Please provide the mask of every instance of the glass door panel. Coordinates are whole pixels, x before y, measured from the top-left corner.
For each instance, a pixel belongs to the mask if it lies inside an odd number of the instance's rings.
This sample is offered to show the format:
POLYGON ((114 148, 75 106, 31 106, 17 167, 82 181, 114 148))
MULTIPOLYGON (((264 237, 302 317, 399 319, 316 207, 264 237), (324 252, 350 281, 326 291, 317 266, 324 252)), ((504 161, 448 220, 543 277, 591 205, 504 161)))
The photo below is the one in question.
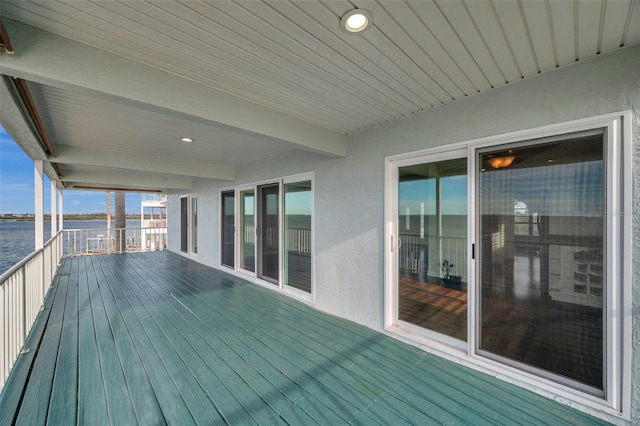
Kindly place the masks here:
POLYGON ((467 158, 404 166, 398 168, 398 216, 397 220, 399 240, 398 257, 398 319, 463 341, 467 339, 467 158))
POLYGON ((255 238, 256 234, 255 229, 255 191, 252 189, 240 191, 240 207, 241 217, 240 221, 241 225, 240 232, 240 268, 251 272, 255 272, 255 238))
POLYGON ((599 392, 604 390, 605 340, 603 298, 606 293, 605 266, 605 171, 603 134, 567 137, 563 140, 543 144, 515 145, 511 149, 485 150, 479 156, 477 195, 479 219, 478 227, 479 313, 479 350, 485 355, 559 382, 576 381, 599 392))
POLYGON ((222 193, 221 200, 222 222, 222 236, 221 259, 222 264, 230 267, 234 267, 235 247, 235 191, 226 191, 222 193))
POLYGON ((302 182, 288 183, 284 185, 284 223, 285 227, 284 242, 285 255, 284 260, 284 284, 309 293, 311 292, 311 247, 312 191, 311 180, 302 182))
POLYGON ((258 233, 259 255, 260 262, 259 266, 258 275, 262 278, 277 284, 279 283, 279 261, 280 257, 279 242, 280 231, 279 222, 279 184, 259 186, 260 215, 259 220, 260 232, 258 233))
POLYGON ((191 203, 190 209, 191 215, 190 214, 191 234, 191 248, 190 252, 193 254, 197 254, 197 197, 193 196, 190 197, 191 203))
POLYGON ((181 211, 180 215, 181 219, 181 251, 187 254, 188 250, 188 225, 189 221, 188 206, 188 197, 183 197, 180 199, 181 211))

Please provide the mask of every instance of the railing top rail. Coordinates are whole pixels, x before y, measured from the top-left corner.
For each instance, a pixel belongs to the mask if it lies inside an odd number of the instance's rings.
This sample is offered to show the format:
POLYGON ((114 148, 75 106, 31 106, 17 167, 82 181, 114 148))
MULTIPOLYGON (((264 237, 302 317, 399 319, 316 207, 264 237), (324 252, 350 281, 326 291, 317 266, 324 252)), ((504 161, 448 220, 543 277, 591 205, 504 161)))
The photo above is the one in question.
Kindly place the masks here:
POLYGON ((131 230, 162 229, 168 227, 141 227, 139 226, 137 227, 128 226, 123 228, 117 228, 113 227, 109 228, 105 227, 91 228, 65 228, 61 230, 67 233, 72 232, 86 232, 105 231, 109 229, 112 231, 131 230))
POLYGON ((6 281, 32 259, 35 257, 47 247, 52 244, 55 238, 57 238, 64 230, 60 230, 46 242, 41 249, 37 249, 28 255, 9 269, 0 275, 0 286, 6 281))

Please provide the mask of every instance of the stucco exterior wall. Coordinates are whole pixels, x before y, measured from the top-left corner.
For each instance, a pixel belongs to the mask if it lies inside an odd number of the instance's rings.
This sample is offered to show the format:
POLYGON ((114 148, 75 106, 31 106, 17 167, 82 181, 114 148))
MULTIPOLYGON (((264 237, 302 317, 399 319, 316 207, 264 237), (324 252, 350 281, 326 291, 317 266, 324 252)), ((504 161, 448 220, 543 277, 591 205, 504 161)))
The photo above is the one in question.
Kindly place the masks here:
MULTIPOLYGON (((640 46, 635 46, 471 97, 356 133, 349 137, 347 158, 332 159, 305 152, 294 152, 237 169, 237 182, 220 184, 203 182, 196 183, 194 193, 198 193, 199 213, 199 244, 197 261, 215 267, 219 267, 219 189, 228 187, 311 171, 315 172, 315 290, 315 306, 319 309, 378 330, 383 329, 384 279, 384 169, 386 156, 515 131, 625 110, 633 110, 633 187, 626 190, 634 191, 633 218, 633 367, 632 424, 640 424, 640 303, 640 201, 637 196, 640 180, 640 46)), ((179 197, 169 197, 169 250, 179 252, 180 214, 179 197)))

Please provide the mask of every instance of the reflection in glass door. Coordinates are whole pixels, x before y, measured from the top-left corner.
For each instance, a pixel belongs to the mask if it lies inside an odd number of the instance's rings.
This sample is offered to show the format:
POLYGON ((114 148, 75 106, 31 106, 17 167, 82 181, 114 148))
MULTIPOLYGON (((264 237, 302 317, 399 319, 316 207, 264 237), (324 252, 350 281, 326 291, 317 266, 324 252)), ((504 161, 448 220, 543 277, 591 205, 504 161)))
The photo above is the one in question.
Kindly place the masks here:
POLYGON ((310 180, 300 182, 284 183, 284 222, 285 226, 284 243, 285 254, 283 259, 284 265, 284 285, 292 287, 310 293, 311 289, 312 265, 311 259, 312 213, 312 184, 310 180))
POLYGON ((279 257, 280 253, 279 246, 280 229, 279 224, 279 184, 258 186, 259 198, 259 226, 258 239, 259 257, 258 276, 262 278, 277 284, 279 283, 279 257))
POLYGON ((196 254, 198 245, 197 244, 197 217, 198 219, 197 210, 197 196, 191 196, 190 198, 191 202, 190 207, 190 215, 191 241, 190 250, 191 254, 196 254))
POLYGON ((181 251, 187 254, 188 250, 188 225, 189 221, 188 206, 188 197, 185 196, 180 199, 181 213, 180 212, 181 222, 181 251))
POLYGON ((552 379, 579 387, 586 387, 588 392, 603 395, 605 383, 605 304, 603 300, 606 293, 605 178, 604 145, 603 134, 573 135, 554 142, 523 145, 486 150, 479 155, 478 198, 479 227, 480 321, 479 350, 485 355, 552 379))
POLYGON ((250 272, 255 272, 255 204, 254 189, 240 191, 240 212, 241 216, 240 221, 240 268, 250 272))
POLYGON ((398 168, 398 213, 397 222, 399 239, 398 258, 398 319, 463 341, 467 339, 467 158, 409 165, 398 168))
POLYGON ((221 263, 227 266, 234 267, 235 235, 235 191, 226 191, 222 193, 221 199, 222 223, 222 245, 221 249, 222 253, 221 259, 221 263))

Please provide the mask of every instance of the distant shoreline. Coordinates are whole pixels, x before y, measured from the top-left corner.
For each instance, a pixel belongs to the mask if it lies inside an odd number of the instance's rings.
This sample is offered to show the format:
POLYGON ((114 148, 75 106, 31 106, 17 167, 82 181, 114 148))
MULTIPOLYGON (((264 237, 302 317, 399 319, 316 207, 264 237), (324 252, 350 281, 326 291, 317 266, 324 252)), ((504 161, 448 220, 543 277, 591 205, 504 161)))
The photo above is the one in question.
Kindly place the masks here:
MULTIPOLYGON (((107 220, 107 215, 103 213, 95 213, 93 214, 64 214, 63 217, 64 220, 107 220)), ((0 216, 0 221, 34 221, 35 217, 32 215, 15 215, 5 214, 0 216)), ((127 214, 125 219, 140 219, 140 214, 127 214)), ((44 218, 45 221, 51 221, 51 216, 45 213, 44 218)), ((115 221, 115 217, 111 216, 112 221, 115 221)))

